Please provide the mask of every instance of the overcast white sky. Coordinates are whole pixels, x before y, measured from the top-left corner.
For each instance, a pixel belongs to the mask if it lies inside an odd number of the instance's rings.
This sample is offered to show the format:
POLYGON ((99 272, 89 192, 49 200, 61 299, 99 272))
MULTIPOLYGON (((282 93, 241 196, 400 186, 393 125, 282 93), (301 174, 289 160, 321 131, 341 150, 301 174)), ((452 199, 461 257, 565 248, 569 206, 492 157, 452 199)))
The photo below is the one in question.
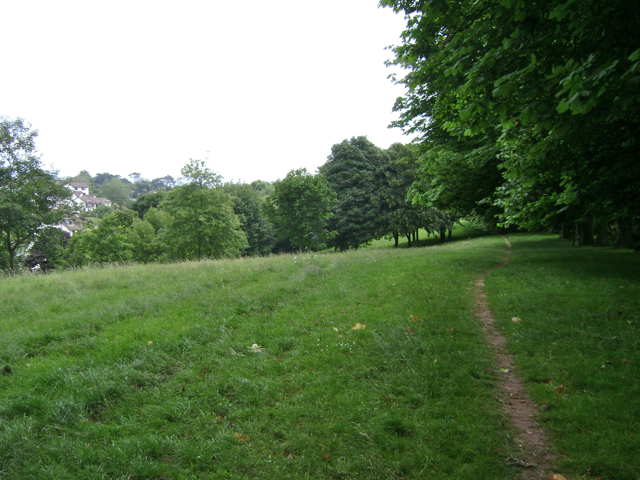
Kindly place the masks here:
POLYGON ((92 175, 105 172, 126 176, 135 171, 150 179, 170 175, 177 178, 181 167, 191 158, 208 159, 207 164, 228 180, 274 180, 301 166, 313 171, 325 162, 332 145, 352 136, 365 135, 382 149, 397 141, 408 143, 411 139, 386 126, 398 116, 390 111, 395 100, 404 90, 386 78, 393 70, 383 65, 393 55, 383 47, 400 43, 399 36, 405 24, 401 15, 377 7, 378 0, 285 0, 270 2, 263 0, 223 1, 99 0, 0 0, 2 18, 0 41, 3 46, 0 85, 0 115, 23 118, 39 131, 38 146, 44 164, 59 169, 61 176, 71 176, 86 168, 92 175))

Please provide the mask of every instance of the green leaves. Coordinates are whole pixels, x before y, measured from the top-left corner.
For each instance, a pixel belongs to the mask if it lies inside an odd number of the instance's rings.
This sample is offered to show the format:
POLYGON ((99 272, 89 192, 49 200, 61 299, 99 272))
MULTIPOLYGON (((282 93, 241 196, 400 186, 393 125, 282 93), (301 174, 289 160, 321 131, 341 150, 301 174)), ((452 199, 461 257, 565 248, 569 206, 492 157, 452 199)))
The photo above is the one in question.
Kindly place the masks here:
POLYGON ((162 208, 167 214, 167 224, 161 233, 161 238, 168 248, 168 256, 173 259, 191 259, 233 257, 238 256, 247 246, 246 237, 241 229, 239 220, 233 209, 232 198, 218 189, 202 187, 198 182, 194 183, 178 187, 170 192, 166 201, 162 204, 162 208))
MULTIPOLYGON (((640 171, 635 160, 640 134, 640 38, 636 33, 640 28, 637 8, 624 0, 601 2, 574 0, 546 2, 528 2, 521 0, 502 0, 496 3, 467 0, 451 3, 390 0, 384 4, 409 15, 403 44, 393 48, 395 59, 390 63, 404 68, 409 72, 400 83, 408 87, 406 94, 396 102, 394 109, 401 117, 393 125, 421 135, 426 149, 463 151, 466 138, 497 146, 504 176, 491 196, 497 207, 508 210, 506 217, 528 225, 557 221, 570 215, 582 216, 595 213, 638 219, 640 207, 632 197, 621 195, 625 182, 640 186, 640 171), (453 33, 455 38, 443 46, 443 40, 453 33), (602 170, 616 173, 603 177, 602 170)), ((434 188, 432 180, 414 184, 413 198, 428 198, 431 193, 419 189, 434 188)), ((438 175, 446 188, 434 187, 439 196, 447 187, 456 190, 447 177, 438 175)), ((456 170, 453 164, 441 171, 456 170)))
POLYGON ((346 140, 332 146, 331 153, 326 162, 319 170, 326 177, 329 187, 337 194, 337 200, 330 223, 330 229, 336 231, 337 235, 332 239, 331 245, 341 249, 357 248, 361 245, 369 243, 373 238, 384 235, 384 204, 383 191, 386 185, 385 170, 390 159, 384 152, 365 137, 361 136, 346 140))
POLYGON ((38 132, 22 119, 11 120, 6 117, 0 117, 0 232, 3 236, 2 248, 7 251, 9 258, 9 270, 16 271, 15 256, 18 249, 27 246, 33 239, 38 229, 45 225, 54 225, 73 213, 74 208, 65 202, 70 191, 57 183, 55 173, 44 171, 39 157, 36 153, 35 140, 38 132))
POLYGON ((326 179, 322 174, 312 175, 305 168, 290 171, 283 180, 278 180, 274 185, 274 191, 265 201, 263 209, 264 213, 282 235, 291 238, 292 243, 302 251, 307 248, 314 249, 323 248, 324 242, 334 235, 326 229, 327 222, 332 215, 332 210, 336 202, 336 194, 329 187, 326 179))

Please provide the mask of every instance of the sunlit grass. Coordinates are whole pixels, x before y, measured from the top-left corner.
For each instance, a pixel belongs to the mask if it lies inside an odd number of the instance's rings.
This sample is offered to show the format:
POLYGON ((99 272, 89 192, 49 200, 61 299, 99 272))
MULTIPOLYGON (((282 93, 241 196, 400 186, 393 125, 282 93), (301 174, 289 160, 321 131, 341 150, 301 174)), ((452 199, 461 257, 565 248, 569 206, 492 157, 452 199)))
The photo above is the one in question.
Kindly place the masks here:
MULTIPOLYGON (((447 242, 452 241, 458 241, 487 236, 491 233, 476 227, 471 226, 468 222, 463 221, 461 225, 457 223, 452 231, 452 237, 450 241, 447 235, 447 242)), ((439 235, 428 235, 424 229, 419 229, 417 242, 412 242, 412 247, 420 247, 441 245, 440 239, 439 235)), ((373 241, 370 246, 363 248, 394 248, 394 240, 381 239, 373 241)), ((400 237, 399 241, 398 248, 408 248, 408 242, 406 237, 400 237)))

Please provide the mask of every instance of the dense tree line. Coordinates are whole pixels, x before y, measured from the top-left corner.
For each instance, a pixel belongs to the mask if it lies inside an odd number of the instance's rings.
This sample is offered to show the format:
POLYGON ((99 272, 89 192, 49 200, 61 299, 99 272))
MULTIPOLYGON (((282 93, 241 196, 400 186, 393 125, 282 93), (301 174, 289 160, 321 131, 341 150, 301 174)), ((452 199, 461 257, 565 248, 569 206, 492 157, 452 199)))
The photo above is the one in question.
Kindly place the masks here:
POLYGON ((407 87, 407 93, 394 105, 401 118, 394 125, 419 135, 421 151, 418 162, 417 179, 409 193, 415 201, 425 205, 451 208, 466 215, 472 214, 487 221, 533 229, 557 227, 581 244, 612 242, 620 246, 638 245, 640 237, 640 167, 638 156, 640 132, 640 13, 637 3, 623 0, 552 0, 544 2, 465 0, 459 1, 381 0, 381 4, 406 15, 407 26, 402 36, 402 44, 393 48, 395 58, 389 63, 407 71, 396 80, 407 87))
POLYGON ((3 268, 14 270, 15 251, 21 248, 29 254, 24 263, 29 267, 46 271, 54 268, 126 262, 158 262, 258 255, 290 251, 320 250, 328 246, 338 250, 361 247, 381 237, 394 238, 396 248, 400 237, 406 237, 410 247, 416 239, 420 227, 445 239, 444 231, 451 229, 457 217, 450 211, 407 202, 408 190, 416 180, 418 149, 412 146, 397 144, 386 150, 377 147, 365 137, 355 137, 334 145, 326 162, 315 175, 303 169, 290 171, 285 178, 272 183, 258 180, 250 184, 226 183, 201 160, 192 160, 181 169, 182 177, 176 181, 169 177, 150 182, 152 190, 134 197, 136 187, 149 184, 140 174, 131 174, 132 181, 107 173, 91 176, 86 170, 69 180, 86 183, 99 195, 108 196, 115 204, 111 207, 100 206, 92 212, 82 212, 84 228, 71 236, 55 227, 60 220, 73 214, 67 200, 69 192, 55 176, 40 169, 37 157, 32 156, 34 132, 19 122, 12 124, 7 119, 5 127, 18 129, 7 135, 3 175, 4 189, 0 189, 0 205, 3 215, 2 234, 9 261, 3 268), (32 214, 19 235, 15 223, 7 227, 5 219, 14 218, 15 205, 32 206, 31 196, 37 198, 44 192, 48 203, 32 214), (20 169, 16 170, 14 158, 23 158, 20 169), (43 175, 47 182, 40 184, 35 181, 43 175), (21 194, 20 201, 13 192, 21 194))

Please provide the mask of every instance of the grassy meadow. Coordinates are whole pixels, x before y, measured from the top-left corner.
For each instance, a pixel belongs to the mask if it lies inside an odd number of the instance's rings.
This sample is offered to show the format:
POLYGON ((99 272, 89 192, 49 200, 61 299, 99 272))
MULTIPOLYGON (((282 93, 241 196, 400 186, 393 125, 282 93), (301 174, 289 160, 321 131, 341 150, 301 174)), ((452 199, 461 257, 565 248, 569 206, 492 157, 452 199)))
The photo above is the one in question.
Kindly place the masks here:
POLYGON ((629 251, 594 248, 572 248, 569 242, 552 239, 547 236, 508 236, 513 243, 509 266, 495 271, 486 279, 485 288, 492 310, 501 321, 502 330, 509 340, 508 347, 523 370, 530 394, 540 405, 542 422, 550 429, 554 443, 564 455, 559 464, 566 471, 601 479, 640 479, 640 254, 629 251))
MULTIPOLYGON (((403 479, 513 479, 520 471, 504 460, 519 453, 495 393, 496 370, 474 315, 474 279, 503 260, 507 247, 499 236, 469 239, 427 248, 395 249, 379 244, 359 251, 161 265, 138 265, 0 278, 0 410, 0 479, 241 479, 264 478, 403 479)), ((545 406, 540 413, 562 455, 558 468, 568 479, 591 473, 604 479, 628 479, 640 477, 638 289, 640 285, 638 254, 600 249, 575 249, 549 236, 511 235, 511 264, 486 276, 487 291, 535 399, 545 406), (565 383, 559 395, 552 388, 565 383)))

